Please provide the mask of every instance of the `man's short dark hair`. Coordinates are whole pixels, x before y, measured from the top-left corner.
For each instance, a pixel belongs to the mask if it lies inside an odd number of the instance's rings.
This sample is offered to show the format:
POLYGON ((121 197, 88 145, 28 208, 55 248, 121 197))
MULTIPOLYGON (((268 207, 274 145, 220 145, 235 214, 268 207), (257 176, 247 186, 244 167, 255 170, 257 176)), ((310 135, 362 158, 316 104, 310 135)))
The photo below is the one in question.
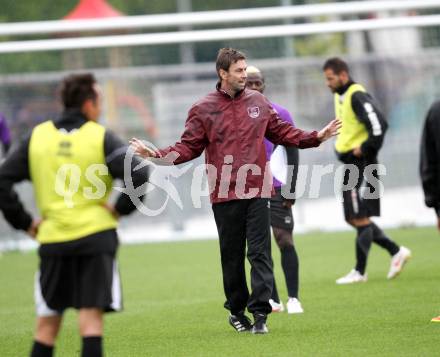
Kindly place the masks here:
POLYGON ((237 50, 230 48, 221 48, 218 53, 216 63, 216 70, 219 77, 221 80, 220 73, 220 69, 222 69, 226 71, 228 71, 231 65, 231 64, 235 63, 240 60, 245 60, 246 56, 241 52, 237 50))
POLYGON ((74 74, 67 77, 63 79, 61 90, 61 98, 63 105, 65 109, 81 108, 85 101, 90 99, 95 100, 97 99, 97 93, 95 88, 96 80, 93 74, 89 73, 82 74, 74 74))
POLYGON ((341 74, 339 73, 346 71, 344 72, 349 73, 349 68, 346 62, 342 60, 343 59, 336 57, 334 57, 329 59, 324 63, 323 67, 323 71, 325 71, 329 69, 333 71, 336 74, 341 74))

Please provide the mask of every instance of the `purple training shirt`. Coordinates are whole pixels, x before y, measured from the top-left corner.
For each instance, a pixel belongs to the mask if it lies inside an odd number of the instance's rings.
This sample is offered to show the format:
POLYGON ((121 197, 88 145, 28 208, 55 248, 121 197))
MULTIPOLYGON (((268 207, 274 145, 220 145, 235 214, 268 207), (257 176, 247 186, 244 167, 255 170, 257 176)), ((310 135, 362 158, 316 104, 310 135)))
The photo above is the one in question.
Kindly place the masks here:
MULTIPOLYGON (((290 114, 287 109, 277 104, 273 103, 271 103, 273 108, 274 108, 282 120, 291 124, 295 127, 295 125, 290 114)), ((274 145, 269 140, 265 139, 264 141, 266 150, 266 156, 268 161, 269 161, 274 149, 274 145)), ((277 188, 282 186, 282 183, 275 178, 273 178, 273 185, 276 189, 277 188)))
POLYGON ((0 113, 0 141, 5 145, 9 145, 11 141, 11 137, 9 129, 7 124, 6 119, 2 113, 0 113))

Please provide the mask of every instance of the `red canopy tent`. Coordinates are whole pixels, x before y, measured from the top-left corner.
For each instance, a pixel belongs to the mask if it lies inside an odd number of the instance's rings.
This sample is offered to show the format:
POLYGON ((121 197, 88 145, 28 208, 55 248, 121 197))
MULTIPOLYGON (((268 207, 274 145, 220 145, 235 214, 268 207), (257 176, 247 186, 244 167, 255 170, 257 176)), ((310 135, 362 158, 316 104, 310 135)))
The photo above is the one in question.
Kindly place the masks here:
MULTIPOLYGON (((125 16, 124 14, 113 7, 105 0, 80 0, 74 9, 70 11, 67 15, 63 17, 63 20, 99 19, 104 18, 118 17, 125 16)), ((65 68, 72 69, 76 69, 84 67, 84 59, 82 50, 72 50, 64 58, 65 68)), ((122 60, 127 58, 121 49, 110 49, 108 52, 110 66, 117 64, 122 60)), ((63 35, 65 37, 77 36, 77 34, 63 35)), ((111 31, 106 33, 108 34, 112 32, 111 31)), ((122 31, 118 31, 119 34, 122 31)))
POLYGON ((102 18, 113 17, 124 16, 124 14, 114 8, 104 0, 80 0, 76 7, 62 19, 69 20, 83 19, 98 18, 102 18))
MULTIPOLYGON (((153 118, 150 112, 140 97, 134 94, 128 89, 116 91, 115 89, 116 85, 109 80, 104 87, 111 90, 107 90, 107 102, 117 103, 107 108, 107 115, 110 123, 113 123, 113 127, 119 117, 118 108, 123 107, 127 107, 137 112, 145 130, 153 139, 157 134, 157 128, 153 118), (113 93, 113 101, 109 100, 112 96, 110 93, 113 93), (125 93, 121 96, 119 92, 125 93)), ((126 15, 114 8, 104 0, 80 0, 75 8, 62 19, 67 20, 90 19, 117 17, 126 15)), ((109 50, 109 54, 110 66, 117 66, 118 64, 129 65, 129 57, 123 48, 115 48, 109 50)), ((83 64, 81 51, 76 51, 76 54, 70 53, 66 59, 67 67, 75 68, 76 67, 81 68, 83 64)), ((120 83, 118 88, 121 89, 120 83)))

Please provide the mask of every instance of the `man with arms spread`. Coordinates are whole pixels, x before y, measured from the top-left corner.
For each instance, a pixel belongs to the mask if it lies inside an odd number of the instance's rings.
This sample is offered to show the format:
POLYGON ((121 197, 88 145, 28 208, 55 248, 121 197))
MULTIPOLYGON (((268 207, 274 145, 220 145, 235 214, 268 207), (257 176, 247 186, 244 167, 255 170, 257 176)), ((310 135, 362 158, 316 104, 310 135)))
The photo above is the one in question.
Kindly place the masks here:
POLYGON ((205 152, 214 215, 219 235, 223 279, 226 301, 225 305, 231 312, 229 322, 239 332, 252 330, 253 333, 267 333, 266 318, 272 310, 269 302, 273 285, 273 276, 270 253, 270 230, 268 201, 271 195, 272 185, 270 172, 266 174, 266 155, 263 141, 265 136, 274 143, 302 148, 315 147, 336 134, 339 127, 339 121, 334 120, 319 132, 306 132, 295 128, 281 120, 266 98, 257 91, 246 89, 246 57, 237 50, 226 48, 219 51, 216 63, 216 67, 219 80, 216 90, 194 104, 190 110, 180 142, 165 149, 156 152, 150 149, 139 140, 134 138, 131 143, 136 153, 145 158, 152 157, 165 157, 164 161, 170 161, 179 164, 193 159, 205 152), (251 265, 251 281, 252 291, 250 296, 246 282, 245 263, 246 242, 248 259, 251 265), (246 308, 255 317, 253 326, 244 313, 246 308))
MULTIPOLYGON (((420 159, 420 172, 425 198, 426 205, 434 209, 437 217, 437 227, 440 232, 440 101, 435 101, 429 110, 425 122, 422 137, 420 159)), ((430 320, 433 322, 440 322, 440 315, 430 320)))
POLYGON ((335 112, 343 124, 341 132, 336 141, 335 147, 338 158, 347 166, 344 175, 344 186, 348 184, 350 176, 354 174, 349 167, 357 169, 359 175, 355 187, 350 190, 343 191, 343 201, 345 220, 357 230, 356 247, 356 266, 346 275, 337 280, 336 284, 347 284, 367 281, 366 266, 368 256, 372 241, 388 251, 392 258, 390 268, 387 277, 391 279, 396 277, 401 271, 404 265, 411 255, 410 250, 404 246, 400 247, 386 236, 384 232, 369 218, 380 215, 380 193, 368 181, 364 186, 364 174, 369 168, 373 168, 371 173, 374 179, 378 180, 377 168, 369 165, 377 165, 377 157, 385 135, 387 124, 373 99, 360 84, 354 82, 350 76, 348 65, 339 58, 331 58, 325 62, 323 69, 327 85, 334 94, 335 112), (376 194, 374 198, 363 197, 364 187, 370 192, 376 194))
MULTIPOLYGON (((303 309, 298 299, 299 269, 299 263, 297 253, 293 241, 293 230, 294 224, 292 212, 292 206, 296 200, 283 197, 281 191, 282 183, 274 177, 273 184, 275 190, 275 194, 270 201, 270 221, 275 240, 280 250, 282 268, 284 273, 288 294, 288 299, 286 305, 288 314, 302 313, 303 309)), ((290 182, 289 192, 294 194, 298 171, 299 157, 298 148, 290 146, 284 148, 286 153, 287 163, 292 170, 288 170, 288 174, 291 174, 291 180, 285 179, 285 183, 290 182)), ((247 87, 263 93, 265 89, 265 78, 259 69, 250 65, 247 69, 247 87)), ((277 288, 274 278, 274 285, 270 301, 273 312, 279 312, 283 311, 284 307, 279 297, 277 288)), ((271 103, 274 108, 282 120, 294 126, 293 121, 287 109, 275 103, 271 103)), ((274 150, 274 145, 265 138, 266 156, 269 161, 274 150)))
MULTIPOLYGON (((120 281, 116 259, 118 241, 116 230, 118 217, 129 213, 137 209, 126 194, 119 196, 114 206, 107 203, 112 187, 113 178, 124 178, 124 158, 127 147, 112 133, 97 123, 101 110, 101 94, 92 74, 80 74, 67 77, 63 82, 61 94, 64 110, 59 120, 44 122, 33 129, 31 135, 9 154, 0 169, 0 208, 8 222, 15 228, 25 231, 39 242, 40 267, 35 280, 35 298, 37 317, 35 338, 30 357, 51 357, 54 353, 54 344, 61 325, 63 313, 69 306, 79 310, 79 331, 82 338, 82 357, 102 357, 103 312, 118 311, 122 308, 120 281), (28 179, 33 183, 36 200, 41 216, 41 220, 33 218, 24 208, 13 188, 13 184, 28 179)), ((133 171, 135 161, 131 168, 134 187, 146 181, 146 171, 133 171)))

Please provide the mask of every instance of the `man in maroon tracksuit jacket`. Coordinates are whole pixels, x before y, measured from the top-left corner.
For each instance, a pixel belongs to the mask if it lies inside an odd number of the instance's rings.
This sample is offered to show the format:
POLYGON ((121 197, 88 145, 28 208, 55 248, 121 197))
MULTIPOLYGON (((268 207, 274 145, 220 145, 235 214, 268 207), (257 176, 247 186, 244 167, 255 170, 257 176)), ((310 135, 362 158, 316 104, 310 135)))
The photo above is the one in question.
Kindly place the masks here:
POLYGON ((153 151, 136 138, 132 139, 131 144, 135 152, 144 157, 161 157, 176 164, 184 163, 199 156, 205 151, 206 163, 209 167, 211 201, 219 236, 224 289, 227 301, 224 306, 230 310, 229 323, 239 332, 267 333, 266 318, 272 309, 269 301, 273 284, 273 277, 270 254, 270 234, 269 201, 272 194, 272 179, 267 162, 264 141, 265 137, 275 144, 304 148, 317 147, 322 142, 337 134, 340 124, 339 120, 333 120, 319 132, 304 132, 281 120, 265 96, 256 91, 246 89, 246 58, 241 52, 228 48, 219 50, 216 67, 219 80, 216 90, 194 104, 190 110, 180 142, 163 150, 153 151), (251 281, 252 291, 250 296, 246 282, 245 263, 246 242, 247 244, 247 256, 251 266, 251 281), (246 308, 255 317, 253 326, 244 312, 246 308))

